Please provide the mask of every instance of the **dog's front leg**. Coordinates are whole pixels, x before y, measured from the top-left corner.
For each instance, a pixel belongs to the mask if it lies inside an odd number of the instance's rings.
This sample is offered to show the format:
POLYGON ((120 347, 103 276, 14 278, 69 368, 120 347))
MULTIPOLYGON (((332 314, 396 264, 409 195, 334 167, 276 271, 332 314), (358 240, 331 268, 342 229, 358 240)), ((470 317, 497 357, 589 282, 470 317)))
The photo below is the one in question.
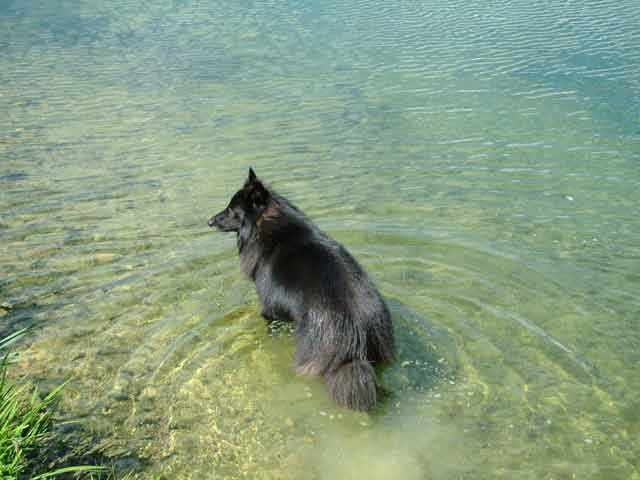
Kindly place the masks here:
POLYGON ((273 322, 273 321, 277 320, 276 316, 271 312, 266 309, 263 309, 261 313, 261 314, 265 320, 269 323, 273 322))

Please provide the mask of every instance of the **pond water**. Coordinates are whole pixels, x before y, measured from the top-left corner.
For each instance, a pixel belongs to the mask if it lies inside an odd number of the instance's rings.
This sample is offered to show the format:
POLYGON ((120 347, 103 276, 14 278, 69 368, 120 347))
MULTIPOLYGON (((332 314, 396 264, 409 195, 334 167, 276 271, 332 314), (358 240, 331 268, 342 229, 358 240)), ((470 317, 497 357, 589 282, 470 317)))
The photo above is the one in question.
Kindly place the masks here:
POLYGON ((71 377, 58 413, 59 432, 73 443, 89 446, 138 478, 374 479, 640 479, 640 216, 640 2, 628 0, 535 2, 525 1, 204 1, 3 0, 0 11, 0 335, 31 325, 16 372, 47 389, 71 377), (249 166, 352 251, 374 278, 392 309, 398 338, 398 359, 379 374, 389 396, 371 416, 335 408, 319 380, 296 377, 290 367, 293 345, 287 330, 266 328, 252 284, 241 276, 233 237, 211 231, 205 223, 243 182, 249 166))

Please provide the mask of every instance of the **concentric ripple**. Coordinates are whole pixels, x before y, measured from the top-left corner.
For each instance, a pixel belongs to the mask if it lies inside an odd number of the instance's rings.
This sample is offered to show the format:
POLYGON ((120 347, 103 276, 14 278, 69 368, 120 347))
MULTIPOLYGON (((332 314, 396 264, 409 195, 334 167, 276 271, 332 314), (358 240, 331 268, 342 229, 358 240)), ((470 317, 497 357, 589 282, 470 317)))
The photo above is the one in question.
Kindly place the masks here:
POLYGON ((0 4, 0 294, 0 335, 32 325, 16 375, 37 382, 44 391, 71 377, 60 411, 59 428, 71 451, 80 444, 104 455, 137 478, 262 478, 267 479, 638 478, 639 341, 640 223, 638 219, 640 142, 640 3, 631 1, 537 2, 299 1, 295 2, 23 1, 0 4), (398 342, 398 358, 379 372, 385 400, 371 416, 340 410, 331 403, 320 380, 295 377, 290 366, 294 345, 286 326, 269 330, 262 319, 253 286, 240 275, 233 237, 209 231, 205 220, 225 205, 250 166, 350 249, 376 280, 392 311, 398 342))

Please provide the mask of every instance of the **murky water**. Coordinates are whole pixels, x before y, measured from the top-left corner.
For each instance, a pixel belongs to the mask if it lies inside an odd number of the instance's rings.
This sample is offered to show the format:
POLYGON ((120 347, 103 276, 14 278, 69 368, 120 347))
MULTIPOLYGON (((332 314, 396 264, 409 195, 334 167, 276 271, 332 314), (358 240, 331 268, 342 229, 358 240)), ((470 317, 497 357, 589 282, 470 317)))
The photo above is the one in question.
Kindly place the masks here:
POLYGON ((91 440, 97 450, 145 478, 161 472, 168 478, 405 479, 630 479, 640 479, 640 299, 640 3, 633 1, 537 2, 433 1, 281 2, 4 0, 0 12, 0 333, 31 325, 36 328, 25 342, 20 372, 46 387, 73 376, 65 394, 60 421, 64 435, 91 440), (368 269, 391 305, 399 338, 399 359, 380 374, 390 396, 371 416, 335 409, 319 381, 296 377, 289 366, 294 346, 286 330, 270 332, 261 318, 253 286, 241 276, 233 238, 209 231, 206 221, 241 183, 249 165, 349 248, 368 269))

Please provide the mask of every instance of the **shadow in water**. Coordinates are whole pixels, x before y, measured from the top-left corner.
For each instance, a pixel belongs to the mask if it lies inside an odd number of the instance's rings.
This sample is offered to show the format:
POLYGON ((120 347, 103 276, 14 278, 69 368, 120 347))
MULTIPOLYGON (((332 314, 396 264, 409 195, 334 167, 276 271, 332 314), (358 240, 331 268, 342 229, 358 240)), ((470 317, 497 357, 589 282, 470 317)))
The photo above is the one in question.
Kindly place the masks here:
MULTIPOLYGON (((4 302, 0 304, 0 339, 8 336, 22 329, 33 329, 39 322, 37 319, 38 315, 51 309, 50 305, 44 306, 31 301, 24 301, 20 302, 4 302)), ((0 287, 0 294, 2 292, 0 287)))
POLYGON ((31 478, 43 472, 81 465, 90 465, 104 467, 104 471, 89 474, 77 473, 69 473, 55 476, 60 479, 73 479, 84 478, 96 480, 107 479, 125 478, 129 475, 144 471, 148 463, 124 447, 116 455, 108 455, 103 452, 108 446, 109 440, 100 440, 95 433, 90 431, 84 426, 77 422, 73 422, 60 425, 54 425, 52 435, 42 449, 36 450, 31 459, 31 467, 24 478, 31 478))
POLYGON ((458 363, 455 342, 446 329, 431 322, 398 300, 387 297, 386 302, 392 315, 396 342, 396 353, 394 361, 382 368, 380 372, 381 385, 386 401, 382 404, 381 408, 399 398, 407 391, 422 392, 429 391, 444 379, 454 379, 458 368, 458 363))

